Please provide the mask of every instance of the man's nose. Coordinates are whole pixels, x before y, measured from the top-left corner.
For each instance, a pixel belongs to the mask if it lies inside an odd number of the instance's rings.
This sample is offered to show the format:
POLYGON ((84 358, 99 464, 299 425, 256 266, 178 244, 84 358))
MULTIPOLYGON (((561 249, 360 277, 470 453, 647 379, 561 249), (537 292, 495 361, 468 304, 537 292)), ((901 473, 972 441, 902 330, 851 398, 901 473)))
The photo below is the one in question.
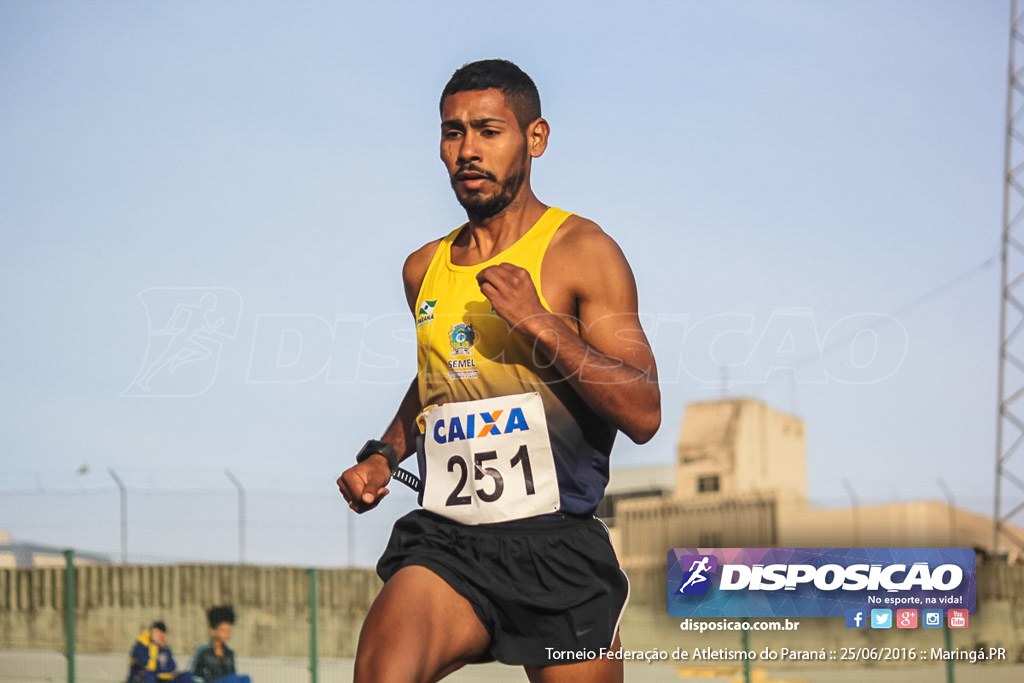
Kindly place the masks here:
POLYGON ((477 161, 481 159, 477 136, 471 133, 467 133, 463 138, 459 149, 459 153, 458 157, 461 162, 477 161))

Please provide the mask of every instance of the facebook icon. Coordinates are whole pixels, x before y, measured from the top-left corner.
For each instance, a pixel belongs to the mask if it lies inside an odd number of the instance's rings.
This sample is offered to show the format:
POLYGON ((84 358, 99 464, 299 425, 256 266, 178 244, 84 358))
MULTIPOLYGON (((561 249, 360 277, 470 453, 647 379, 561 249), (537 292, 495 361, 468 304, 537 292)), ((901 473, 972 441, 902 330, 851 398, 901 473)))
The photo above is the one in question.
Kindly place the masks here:
POLYGON ((866 623, 865 610, 861 609, 846 609, 846 628, 866 628, 866 623))

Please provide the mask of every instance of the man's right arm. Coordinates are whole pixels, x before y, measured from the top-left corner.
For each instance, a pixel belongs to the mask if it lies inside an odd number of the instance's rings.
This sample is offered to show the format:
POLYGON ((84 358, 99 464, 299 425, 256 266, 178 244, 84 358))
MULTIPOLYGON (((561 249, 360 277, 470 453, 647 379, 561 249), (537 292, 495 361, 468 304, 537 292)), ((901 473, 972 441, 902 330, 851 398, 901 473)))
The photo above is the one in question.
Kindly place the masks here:
MULTIPOLYGON (((345 470, 337 481, 339 489, 353 511, 360 513, 373 509, 389 492, 386 486, 392 474, 387 460, 382 454, 375 454, 345 470)), ((417 382, 415 378, 406 393, 394 418, 380 440, 392 445, 401 461, 415 450, 415 438, 412 432, 420 409, 417 382)))
MULTIPOLYGON (((382 454, 376 454, 345 470, 337 481, 339 490, 355 512, 361 513, 374 508, 389 491, 386 487, 391 475, 387 460, 382 454)), ((380 439, 395 448, 400 462, 415 451, 416 419, 422 409, 418 389, 418 380, 414 378, 400 404, 395 416, 380 439)), ((419 249, 408 257, 403 267, 403 284, 408 306, 414 317, 416 312, 416 300, 425 275, 440 241, 434 241, 419 249)))

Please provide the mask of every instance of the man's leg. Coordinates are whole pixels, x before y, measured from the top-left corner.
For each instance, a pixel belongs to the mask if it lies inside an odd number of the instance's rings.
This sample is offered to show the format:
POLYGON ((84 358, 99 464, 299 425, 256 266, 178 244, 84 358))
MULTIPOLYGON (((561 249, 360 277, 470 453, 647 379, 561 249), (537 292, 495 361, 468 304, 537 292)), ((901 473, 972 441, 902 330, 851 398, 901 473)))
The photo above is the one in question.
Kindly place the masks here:
POLYGON ((355 663, 355 683, 425 683, 436 680, 483 655, 489 645, 490 637, 469 602, 432 571, 420 566, 413 565, 402 568, 387 581, 371 607, 362 627, 355 663))
MULTIPOLYGON (((543 666, 526 666, 525 670, 531 683, 623 683, 623 664, 621 659, 596 659, 572 664, 543 666)), ((615 652, 621 645, 619 637, 617 633, 611 648, 615 652)))

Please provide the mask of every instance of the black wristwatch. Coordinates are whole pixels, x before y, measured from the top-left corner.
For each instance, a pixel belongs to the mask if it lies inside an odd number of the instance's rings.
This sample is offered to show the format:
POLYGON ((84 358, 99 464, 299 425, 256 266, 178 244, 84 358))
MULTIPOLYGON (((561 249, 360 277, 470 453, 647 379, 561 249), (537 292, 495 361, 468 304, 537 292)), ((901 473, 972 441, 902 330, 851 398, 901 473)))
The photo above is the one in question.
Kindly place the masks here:
POLYGON ((399 465, 399 460, 397 452, 389 443, 372 439, 367 441, 355 458, 358 464, 375 454, 380 454, 386 459, 391 473, 394 474, 399 465))

